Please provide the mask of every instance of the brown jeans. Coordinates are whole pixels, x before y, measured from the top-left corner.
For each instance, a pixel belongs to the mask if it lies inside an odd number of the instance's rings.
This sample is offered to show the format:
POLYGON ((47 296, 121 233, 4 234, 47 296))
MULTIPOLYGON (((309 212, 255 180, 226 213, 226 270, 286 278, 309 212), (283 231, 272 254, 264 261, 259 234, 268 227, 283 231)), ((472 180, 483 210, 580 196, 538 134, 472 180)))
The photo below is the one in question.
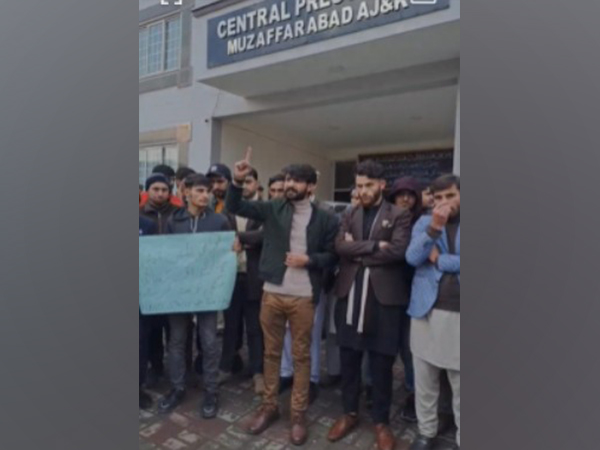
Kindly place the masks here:
POLYGON ((266 406, 277 406, 278 402, 279 380, 284 338, 286 330, 286 324, 289 320, 292 341, 292 351, 294 367, 294 381, 291 402, 292 412, 304 412, 308 409, 309 397, 311 361, 310 356, 311 336, 314 319, 315 309, 312 298, 291 297, 265 292, 263 296, 260 319, 264 337, 264 344, 265 348, 264 361, 265 392, 263 402, 266 406))

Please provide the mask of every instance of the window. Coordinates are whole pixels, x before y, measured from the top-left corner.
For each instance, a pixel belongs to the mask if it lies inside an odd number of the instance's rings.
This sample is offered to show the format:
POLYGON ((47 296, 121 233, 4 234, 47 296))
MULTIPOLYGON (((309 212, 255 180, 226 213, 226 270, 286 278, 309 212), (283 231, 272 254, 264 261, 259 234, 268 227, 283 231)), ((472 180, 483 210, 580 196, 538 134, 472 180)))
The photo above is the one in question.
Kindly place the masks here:
POLYGON ((172 18, 152 23, 139 28, 139 76, 140 78, 178 69, 180 65, 181 41, 181 16, 177 16, 172 18))
POLYGON ((143 185, 152 172, 153 169, 158 165, 164 164, 169 166, 176 170, 178 167, 178 148, 175 144, 152 147, 139 148, 139 184, 143 185))
POLYGON ((355 183, 355 178, 354 174, 356 166, 356 161, 342 161, 335 163, 335 182, 334 201, 339 202, 350 203, 352 189, 355 183))

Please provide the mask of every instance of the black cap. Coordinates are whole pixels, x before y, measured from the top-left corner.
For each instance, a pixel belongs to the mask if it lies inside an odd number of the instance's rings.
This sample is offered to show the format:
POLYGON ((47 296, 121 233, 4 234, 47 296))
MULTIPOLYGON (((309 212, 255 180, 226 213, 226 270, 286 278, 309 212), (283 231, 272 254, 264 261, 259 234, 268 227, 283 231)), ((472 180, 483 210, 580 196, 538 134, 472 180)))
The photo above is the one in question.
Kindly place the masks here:
POLYGON ((168 178, 164 175, 160 173, 155 173, 150 176, 146 181, 145 186, 145 190, 148 191, 153 184, 158 183, 162 183, 168 186, 169 190, 171 189, 171 186, 168 178))
POLYGON ((167 165, 162 164, 154 167, 152 173, 154 174, 158 174, 156 173, 162 174, 165 176, 170 179, 174 177, 175 173, 174 169, 167 165))
POLYGON ((209 178, 218 177, 222 177, 226 179, 230 182, 232 181, 232 177, 230 169, 224 164, 217 163, 212 165, 211 165, 208 171, 206 176, 209 178))

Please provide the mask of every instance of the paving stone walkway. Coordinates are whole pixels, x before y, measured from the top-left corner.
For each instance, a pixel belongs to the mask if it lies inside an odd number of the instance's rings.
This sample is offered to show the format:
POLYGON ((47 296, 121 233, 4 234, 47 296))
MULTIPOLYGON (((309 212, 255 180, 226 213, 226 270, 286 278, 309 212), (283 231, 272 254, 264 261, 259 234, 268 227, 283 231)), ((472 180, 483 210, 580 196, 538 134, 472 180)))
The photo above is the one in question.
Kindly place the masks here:
MULTIPOLYGON (((252 380, 241 375, 235 378, 221 388, 220 401, 220 411, 217 419, 206 421, 199 416, 198 409, 201 399, 201 388, 190 389, 186 400, 183 405, 170 415, 159 415, 155 410, 139 412, 139 450, 145 450, 228 450, 279 450, 295 448, 290 444, 288 439, 290 392, 284 393, 280 398, 280 405, 282 412, 282 419, 259 437, 249 436, 244 431, 244 426, 261 400, 254 394, 252 380)), ((341 401, 341 391, 338 387, 331 389, 321 389, 319 397, 310 408, 308 414, 310 439, 302 448, 317 450, 331 449, 340 450, 367 450, 376 449, 372 423, 367 410, 363 407, 361 414, 361 425, 350 435, 340 442, 333 444, 326 439, 329 428, 342 412, 341 401)), ((402 386, 403 374, 401 365, 396 365, 395 373, 393 412, 391 426, 398 439, 396 450, 407 450, 416 433, 416 426, 405 423, 399 416, 399 408, 406 395, 402 386)), ((445 434, 437 439, 435 450, 448 450, 454 438, 454 430, 450 430, 445 434)), ((162 382, 156 389, 150 392, 155 401, 168 389, 166 382, 162 382)))

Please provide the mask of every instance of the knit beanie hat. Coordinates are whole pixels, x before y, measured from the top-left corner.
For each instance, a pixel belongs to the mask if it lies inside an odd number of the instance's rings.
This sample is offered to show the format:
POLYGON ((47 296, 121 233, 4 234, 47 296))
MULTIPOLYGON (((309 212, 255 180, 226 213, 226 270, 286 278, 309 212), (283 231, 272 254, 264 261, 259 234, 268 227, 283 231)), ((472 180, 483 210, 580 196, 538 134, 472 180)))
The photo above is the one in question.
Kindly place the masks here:
POLYGON ((169 191, 171 190, 171 186, 168 178, 164 175, 159 173, 155 173, 150 176, 146 181, 145 186, 145 190, 148 191, 153 184, 158 183, 162 183, 169 187, 169 191))

